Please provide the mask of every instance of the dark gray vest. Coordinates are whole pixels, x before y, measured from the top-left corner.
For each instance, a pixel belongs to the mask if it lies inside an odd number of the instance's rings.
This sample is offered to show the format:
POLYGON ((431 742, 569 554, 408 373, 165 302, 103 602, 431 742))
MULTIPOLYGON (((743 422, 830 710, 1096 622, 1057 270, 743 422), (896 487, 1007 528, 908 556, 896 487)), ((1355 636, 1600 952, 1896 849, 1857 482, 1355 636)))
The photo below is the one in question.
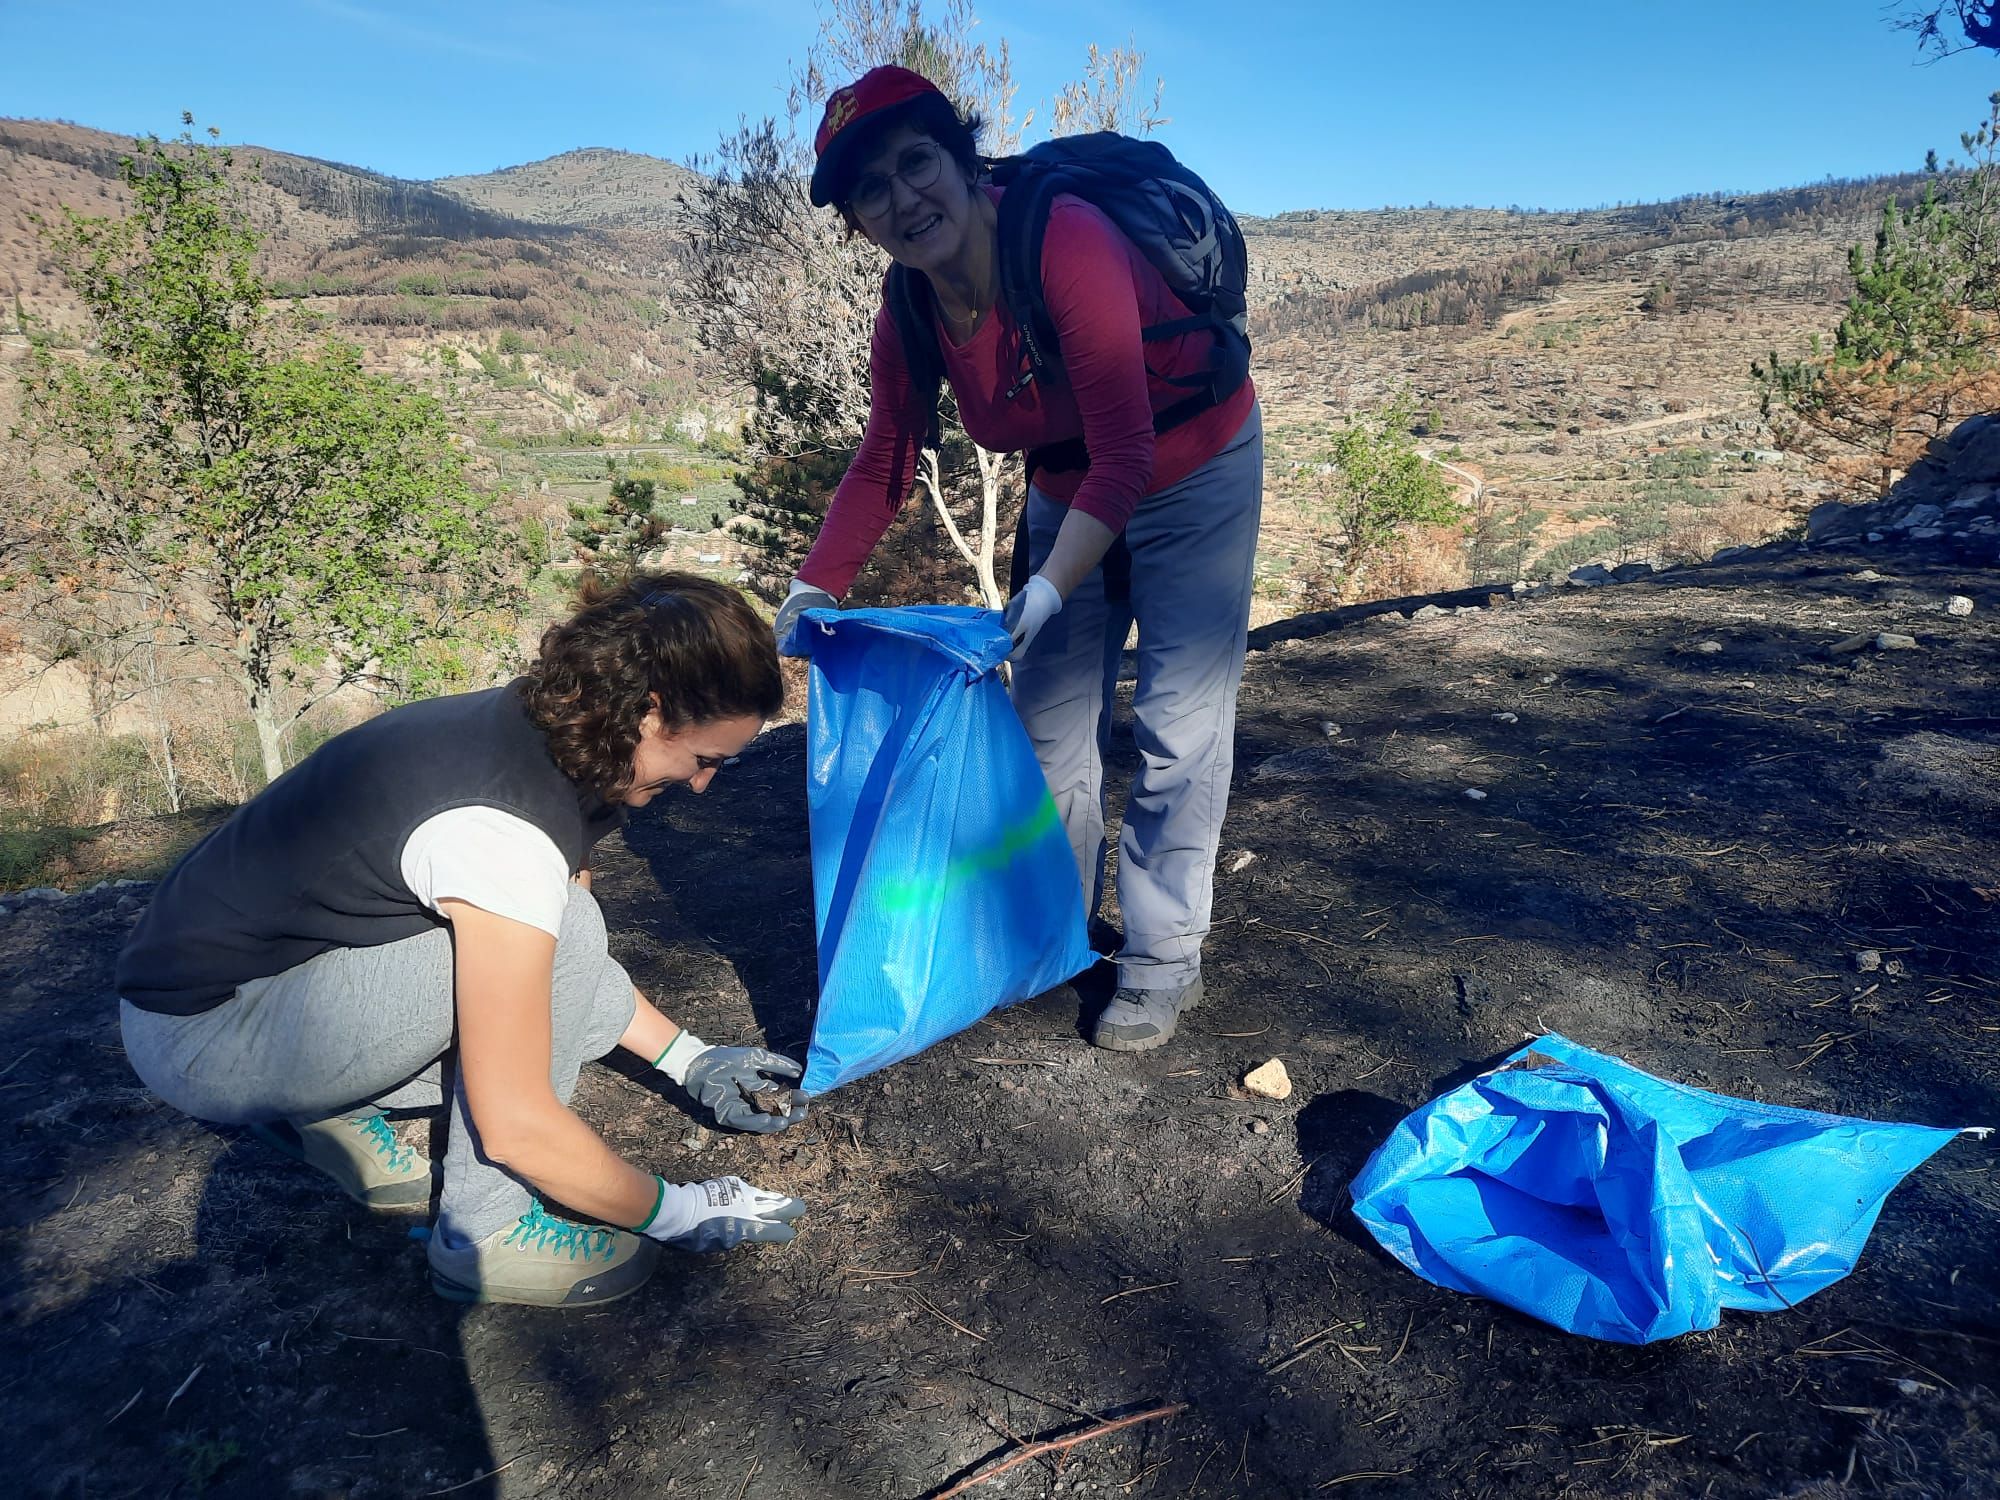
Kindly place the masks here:
POLYGON ((245 981, 279 974, 331 948, 374 946, 417 935, 441 924, 404 883, 399 864, 407 837, 430 816, 470 804, 505 810, 547 833, 573 872, 583 866, 594 843, 621 822, 624 811, 579 788, 553 762, 542 732, 529 718, 516 685, 401 706, 334 737, 233 814, 166 875, 119 958, 117 992, 142 1010, 191 1015, 222 1004, 245 981))

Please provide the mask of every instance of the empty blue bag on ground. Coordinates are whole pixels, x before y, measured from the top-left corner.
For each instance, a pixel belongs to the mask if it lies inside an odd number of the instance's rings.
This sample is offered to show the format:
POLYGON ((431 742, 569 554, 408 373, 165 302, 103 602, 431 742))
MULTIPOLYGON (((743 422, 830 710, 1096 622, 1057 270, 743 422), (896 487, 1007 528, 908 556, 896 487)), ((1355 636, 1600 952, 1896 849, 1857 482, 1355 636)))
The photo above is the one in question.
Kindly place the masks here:
POLYGON ((1415 1273, 1443 1287, 1491 1298, 1570 1332, 1622 1343, 1650 1342, 1718 1324, 1722 1308, 1763 1312, 1790 1307, 1850 1272, 1890 1190, 1959 1131, 1835 1116, 1735 1099, 1667 1082, 1555 1035, 1545 1035, 1511 1056, 1501 1067, 1435 1099, 1403 1120, 1350 1186, 1355 1212, 1382 1246, 1415 1273))
POLYGON ((790 640, 811 659, 808 717, 808 799, 820 982, 819 1005, 802 1088, 815 1095, 920 1051, 996 1009, 1061 984, 1091 963, 1078 868, 1037 760, 996 671, 1012 646, 999 614, 966 606, 805 611, 790 640))

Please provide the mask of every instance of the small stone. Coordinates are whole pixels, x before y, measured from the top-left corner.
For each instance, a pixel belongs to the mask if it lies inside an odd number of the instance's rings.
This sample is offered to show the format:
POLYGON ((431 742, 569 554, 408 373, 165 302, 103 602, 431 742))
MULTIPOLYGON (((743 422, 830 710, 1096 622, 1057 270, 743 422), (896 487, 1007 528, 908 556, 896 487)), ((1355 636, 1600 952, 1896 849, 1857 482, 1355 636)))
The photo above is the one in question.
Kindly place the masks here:
POLYGON ((1496 712, 1490 716, 1496 723, 1513 724, 1518 723, 1518 715, 1512 712, 1496 712))
POLYGON ((1721 643, 1713 640, 1705 640, 1697 643, 1694 649, 1701 654, 1709 655, 1718 654, 1724 649, 1721 643))
POLYGON ((1947 601, 1944 607, 1945 611, 1949 616, 1962 618, 1970 615, 1974 608, 1974 602, 1971 598, 1961 595, 1952 595, 1947 601))
POLYGON ((1912 541, 1928 541, 1937 539, 1945 535, 1944 529, 1940 527, 1923 527, 1910 530, 1907 534, 1912 541))
POLYGON ((1879 531, 1868 531, 1864 537, 1864 541, 1870 544, 1880 544, 1885 538, 1883 533, 1879 531))
POLYGON ((1238 852, 1232 859, 1228 867, 1228 872, 1232 874, 1240 873, 1257 860, 1257 855, 1252 851, 1246 849, 1238 852))
POLYGON ((1902 978, 1907 974, 1905 962, 1898 958, 1891 958, 1884 961, 1882 968, 1884 975, 1891 978, 1902 978))
POLYGON ((1330 739, 1338 738, 1342 731, 1342 725, 1329 720, 1322 720, 1319 725, 1320 730, 1324 736, 1330 739))
POLYGON ((66 893, 57 888, 44 886, 27 889, 14 894, 13 901, 18 904, 26 904, 44 902, 59 902, 66 899, 66 893))
POLYGON ((1249 1129, 1252 1134, 1262 1136, 1270 1134, 1270 1128, 1269 1123, 1261 1119, 1257 1119, 1250 1122, 1249 1129))
POLYGON ((1854 966, 1858 972, 1873 972, 1881 968, 1882 958, 1878 950, 1869 949, 1859 951, 1853 955, 1854 966))
POLYGON ((1446 612, 1442 607, 1434 604, 1426 604, 1411 613, 1409 617, 1412 621, 1433 619, 1443 617, 1446 612))
POLYGON ((1475 801, 1482 801, 1487 799, 1488 794, 1483 790, 1476 788, 1468 788, 1464 794, 1467 799, 1475 801))
POLYGON ((1914 637, 1904 634, 1889 632, 1882 632, 1873 637, 1873 645, 1879 651, 1902 650, 1912 650, 1917 649, 1918 644, 1914 637))
POLYGON ((713 1143, 713 1133, 698 1123, 691 1123, 681 1140, 681 1146, 691 1154, 699 1154, 707 1149, 713 1143))
POLYGON ((1930 527, 1932 523, 1942 518, 1944 513, 1942 507, 1927 503, 1912 505, 1895 523, 1899 528, 1905 529, 1930 527))
POLYGON ((1872 569, 1863 569, 1852 575, 1854 581, 1867 582, 1881 582, 1884 576, 1872 569))
POLYGON ((1282 1059, 1274 1058, 1245 1074, 1243 1081, 1244 1090, 1254 1096, 1277 1101, 1288 1099, 1292 1092, 1292 1084, 1282 1059))
POLYGON ((1532 591, 1537 586, 1526 580, 1516 580, 1511 586, 1511 591, 1516 594, 1520 594, 1532 591))
POLYGON ((1541 675, 1538 679, 1539 684, 1545 686, 1550 686, 1555 684, 1558 680, 1557 675, 1552 673, 1541 675))

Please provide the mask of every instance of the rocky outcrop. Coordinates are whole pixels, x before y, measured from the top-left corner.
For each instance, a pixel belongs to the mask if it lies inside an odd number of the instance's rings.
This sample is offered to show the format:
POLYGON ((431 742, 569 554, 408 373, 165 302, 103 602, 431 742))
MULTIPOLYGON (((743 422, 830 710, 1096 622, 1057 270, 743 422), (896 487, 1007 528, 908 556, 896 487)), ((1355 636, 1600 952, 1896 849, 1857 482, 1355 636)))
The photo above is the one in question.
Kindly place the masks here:
POLYGON ((1808 518, 1807 541, 1811 546, 1874 545, 1897 542, 1943 542, 2000 566, 2000 412, 1969 418, 1947 437, 1935 441, 1926 455, 1880 500, 1856 504, 1830 500, 1814 509, 1808 518))

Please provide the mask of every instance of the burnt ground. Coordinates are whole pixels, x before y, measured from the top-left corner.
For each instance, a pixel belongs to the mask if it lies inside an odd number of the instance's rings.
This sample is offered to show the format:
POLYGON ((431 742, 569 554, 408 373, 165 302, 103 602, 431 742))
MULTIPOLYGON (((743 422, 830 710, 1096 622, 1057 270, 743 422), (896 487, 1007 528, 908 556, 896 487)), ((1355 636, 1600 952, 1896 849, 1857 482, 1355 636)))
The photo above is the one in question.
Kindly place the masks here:
MULTIPOLYGON (((1135 1057, 1090 1049, 1076 991, 1058 990, 826 1099, 784 1138, 702 1138, 679 1103, 624 1067, 588 1069, 579 1107, 632 1157, 687 1178, 733 1170, 813 1203, 794 1246, 671 1262, 641 1294, 596 1313, 450 1307, 430 1296, 407 1220, 368 1216, 260 1146, 154 1105, 124 1069, 108 989, 112 956, 144 891, 103 890, 0 917, 0 1128, 5 1131, 0 1406, 12 1493, 71 1496, 923 1496, 1028 1440, 1180 1401, 1187 1410, 1022 1466, 975 1495, 1977 1497, 1999 1490, 2000 1255, 1995 1145, 1960 1139, 1894 1194, 1854 1275, 1796 1308, 1642 1349, 1585 1341, 1420 1281, 1375 1249, 1346 1210, 1346 1183, 1399 1116, 1545 1027, 1691 1084, 1787 1104, 1945 1125, 2000 1122, 2000 590, 1990 569, 1880 548, 1868 553, 1782 552, 1411 623, 1342 615, 1267 631, 1249 669, 1204 1004, 1171 1049, 1135 1057), (1282 1056, 1298 1088, 1284 1105, 1239 1097, 1243 1069, 1282 1056), (1915 635, 1917 649, 1827 656, 1828 642, 1886 629, 1915 635), (1969 619, 1939 611, 1950 592, 1978 601, 1969 619)), ((702 798, 667 799, 610 852, 598 881, 621 957, 667 1009, 713 1040, 803 1043, 814 979, 798 727, 768 734, 702 798)))

